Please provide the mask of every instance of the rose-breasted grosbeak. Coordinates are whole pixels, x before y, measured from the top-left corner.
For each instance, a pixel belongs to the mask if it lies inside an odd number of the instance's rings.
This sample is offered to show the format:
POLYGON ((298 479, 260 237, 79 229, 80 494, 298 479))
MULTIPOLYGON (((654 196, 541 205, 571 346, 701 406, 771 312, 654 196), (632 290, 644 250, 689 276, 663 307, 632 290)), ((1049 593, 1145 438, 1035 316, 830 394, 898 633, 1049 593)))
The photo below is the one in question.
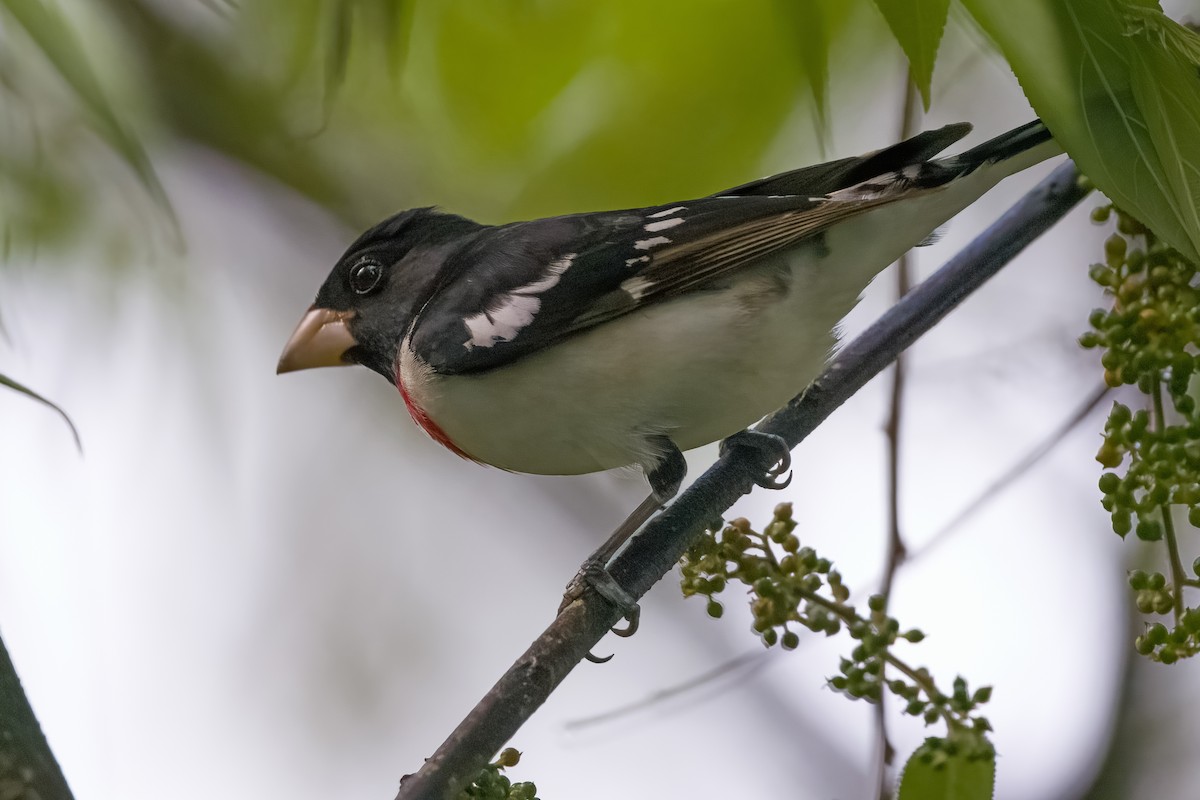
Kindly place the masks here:
MULTIPOLYGON (((1060 152, 1044 126, 1037 120, 953 157, 933 158, 971 130, 964 122, 929 131, 877 152, 786 172, 705 197, 628 210, 582 213, 491 227, 427 207, 401 212, 363 233, 339 260, 283 351, 278 372, 357 363, 376 371, 397 387, 411 417, 435 440, 464 458, 518 472, 567 475, 635 464, 643 468, 654 491, 624 532, 625 537, 676 492, 685 470, 681 451, 735 435, 801 391, 822 369, 835 342, 833 331, 874 276, 1005 177, 1060 152)), ((734 443, 764 445, 741 434, 734 443)))

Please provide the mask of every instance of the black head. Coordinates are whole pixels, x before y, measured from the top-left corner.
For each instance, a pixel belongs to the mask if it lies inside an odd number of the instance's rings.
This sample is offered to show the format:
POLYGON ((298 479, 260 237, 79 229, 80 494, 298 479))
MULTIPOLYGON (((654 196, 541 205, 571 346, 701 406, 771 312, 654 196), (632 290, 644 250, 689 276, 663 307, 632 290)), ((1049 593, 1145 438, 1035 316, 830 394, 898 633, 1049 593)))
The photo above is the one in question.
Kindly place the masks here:
POLYGON ((315 367, 361 364, 393 381, 397 350, 415 315, 435 290, 440 269, 447 259, 484 227, 467 219, 425 207, 401 212, 366 231, 347 249, 321 287, 314 302, 287 343, 277 367, 279 373, 315 367))

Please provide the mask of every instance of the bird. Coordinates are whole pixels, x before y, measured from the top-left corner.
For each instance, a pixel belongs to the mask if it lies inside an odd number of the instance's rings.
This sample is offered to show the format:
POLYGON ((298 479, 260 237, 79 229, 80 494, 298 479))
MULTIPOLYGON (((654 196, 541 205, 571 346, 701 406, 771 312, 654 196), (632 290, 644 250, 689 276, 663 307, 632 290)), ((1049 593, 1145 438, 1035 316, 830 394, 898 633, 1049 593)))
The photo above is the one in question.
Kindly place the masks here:
POLYGON ((605 563, 652 514, 677 493, 687 470, 682 451, 714 442, 763 449, 774 460, 760 484, 778 488, 789 461, 784 440, 746 429, 802 391, 819 373, 835 350, 838 326, 874 276, 909 250, 930 240, 945 223, 1005 177, 1062 152, 1045 126, 1038 119, 953 156, 937 157, 973 129, 969 123, 949 124, 873 152, 784 172, 706 196, 631 209, 570 214, 490 226, 430 206, 401 211, 363 232, 338 260, 283 349, 276 372, 356 364, 377 372, 395 387, 411 419, 436 442, 467 460, 518 473, 573 475, 635 465, 644 472, 652 493, 587 562, 580 574, 611 601, 636 610, 636 602, 606 578, 605 563))

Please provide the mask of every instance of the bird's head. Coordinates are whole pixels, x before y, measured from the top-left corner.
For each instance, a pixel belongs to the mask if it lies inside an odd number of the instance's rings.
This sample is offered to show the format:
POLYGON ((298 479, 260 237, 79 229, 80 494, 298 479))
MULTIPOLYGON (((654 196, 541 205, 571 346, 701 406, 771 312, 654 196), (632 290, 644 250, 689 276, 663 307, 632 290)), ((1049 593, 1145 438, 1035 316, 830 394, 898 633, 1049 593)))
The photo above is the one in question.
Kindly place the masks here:
POLYGON ((416 313, 432 293, 443 265, 482 226, 457 216, 422 208, 401 212, 369 229, 348 248, 319 290, 316 299, 287 342, 277 366, 277 374, 316 367, 362 364, 394 383, 396 355, 416 313))

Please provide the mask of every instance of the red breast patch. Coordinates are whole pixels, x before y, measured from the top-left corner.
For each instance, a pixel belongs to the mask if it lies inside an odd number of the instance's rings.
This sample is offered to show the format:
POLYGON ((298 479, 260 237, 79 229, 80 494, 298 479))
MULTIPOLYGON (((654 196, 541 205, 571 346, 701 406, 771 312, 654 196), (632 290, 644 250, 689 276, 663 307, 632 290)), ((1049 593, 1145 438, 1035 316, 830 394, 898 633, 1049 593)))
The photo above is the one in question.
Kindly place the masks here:
POLYGON ((397 369, 396 385, 400 392, 409 414, 417 425, 436 442, 442 445, 460 457, 478 462, 475 458, 455 444, 455 443, 446 433, 413 399, 399 377, 399 370, 397 369))

